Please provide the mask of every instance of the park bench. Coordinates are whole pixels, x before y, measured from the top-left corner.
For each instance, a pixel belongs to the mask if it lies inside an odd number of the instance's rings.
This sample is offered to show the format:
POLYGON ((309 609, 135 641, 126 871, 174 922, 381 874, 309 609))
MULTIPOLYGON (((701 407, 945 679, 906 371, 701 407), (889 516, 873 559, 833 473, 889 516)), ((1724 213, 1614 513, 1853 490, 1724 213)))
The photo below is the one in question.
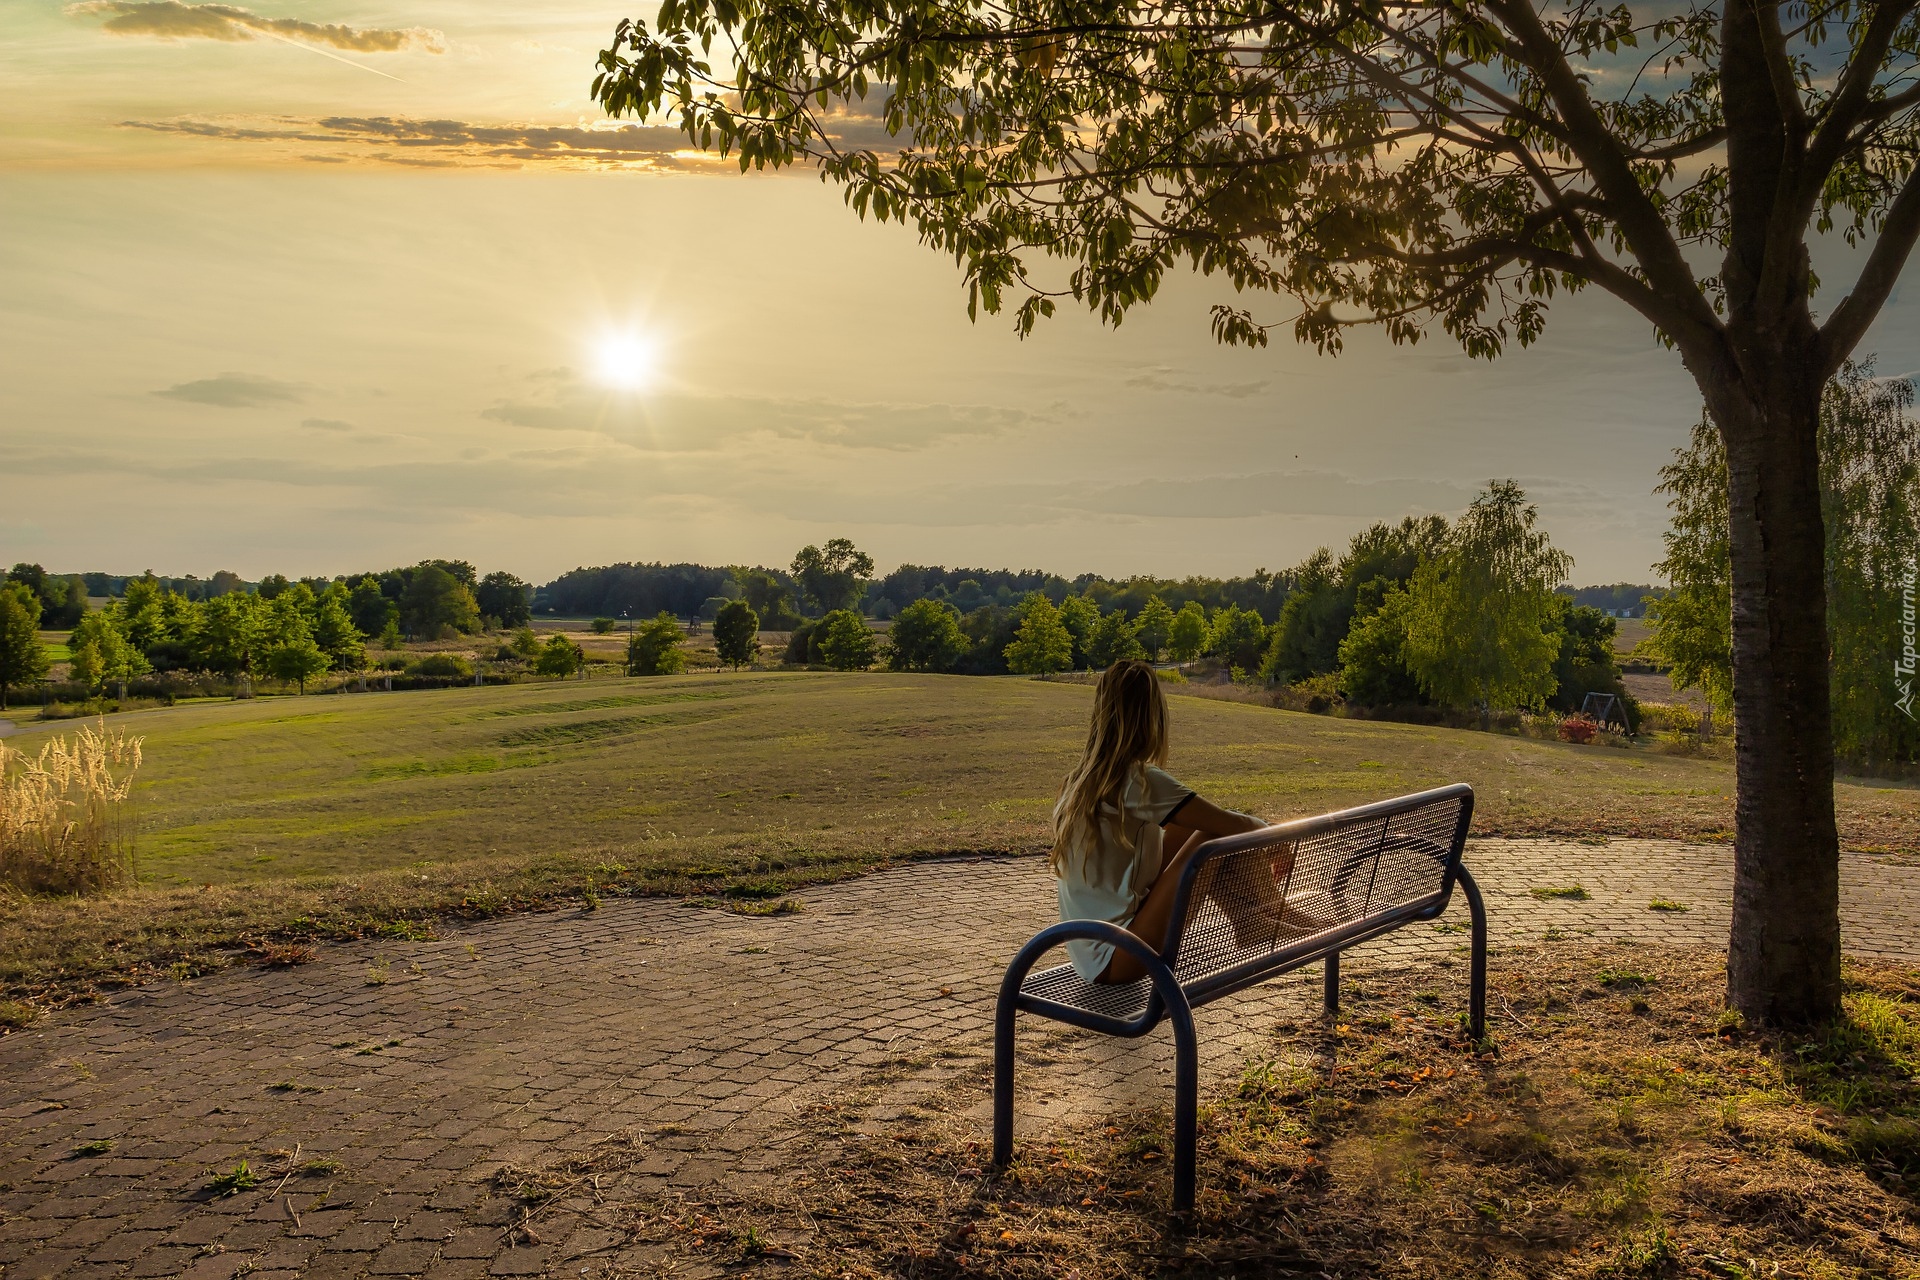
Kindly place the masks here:
POLYGON ((1164 1020, 1172 1022, 1176 1053, 1174 1211, 1190 1211, 1194 1199, 1197 1062, 1193 1008, 1314 962, 1324 963, 1324 1005, 1329 1016, 1337 1012, 1340 952, 1414 922, 1435 920, 1445 911, 1456 883, 1464 890, 1471 913, 1470 1031, 1476 1043, 1485 1036, 1486 921, 1483 900, 1462 859, 1475 799, 1470 786, 1455 785, 1209 841, 1198 849, 1181 876, 1166 938, 1158 952, 1128 931, 1107 921, 1066 921, 1039 932, 1018 952, 1006 971, 996 1009, 994 1164, 1005 1168, 1013 1156, 1014 1019, 1019 1010, 1114 1036, 1143 1037, 1164 1020), (1080 977, 1068 963, 1033 972, 1043 955, 1074 938, 1107 941, 1137 957, 1148 975, 1131 983, 1095 984, 1080 977), (1266 913, 1272 927, 1251 930, 1249 904, 1272 900, 1276 888, 1286 910, 1266 913), (1286 877, 1275 880, 1272 859, 1291 846, 1295 859, 1286 877))

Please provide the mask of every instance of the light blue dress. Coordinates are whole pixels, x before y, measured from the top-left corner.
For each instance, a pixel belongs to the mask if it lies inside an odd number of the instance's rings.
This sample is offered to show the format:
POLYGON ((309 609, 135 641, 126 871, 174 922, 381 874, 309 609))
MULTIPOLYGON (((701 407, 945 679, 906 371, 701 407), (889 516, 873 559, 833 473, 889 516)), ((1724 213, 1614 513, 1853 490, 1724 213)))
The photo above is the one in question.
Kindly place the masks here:
MULTIPOLYGON (((1195 793, 1158 767, 1142 764, 1129 775, 1117 806, 1109 801, 1100 806, 1096 831, 1082 831, 1065 852, 1064 869, 1057 882, 1061 920, 1104 920, 1127 928, 1165 866, 1162 828, 1195 793)), ((1112 943, 1078 940, 1066 943, 1069 960, 1080 977, 1093 981, 1106 969, 1115 948, 1112 943)))

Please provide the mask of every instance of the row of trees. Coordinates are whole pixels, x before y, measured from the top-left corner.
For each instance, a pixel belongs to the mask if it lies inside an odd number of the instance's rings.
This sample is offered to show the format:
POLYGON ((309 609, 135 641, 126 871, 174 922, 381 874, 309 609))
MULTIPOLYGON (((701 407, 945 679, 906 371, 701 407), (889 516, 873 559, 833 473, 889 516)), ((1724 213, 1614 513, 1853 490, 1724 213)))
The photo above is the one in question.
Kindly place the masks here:
POLYGON ((40 564, 22 563, 15 564, 5 576, 5 581, 24 590, 31 599, 29 607, 37 609, 40 626, 48 628, 72 627, 88 608, 89 589, 82 575, 51 575, 40 564))
POLYGON ((414 566, 346 579, 296 579, 270 574, 253 589, 189 596, 152 575, 122 580, 120 597, 99 610, 89 609, 85 580, 48 575, 36 565, 18 565, 7 576, 0 616, 0 693, 43 680, 50 664, 36 633, 41 627, 69 626, 70 679, 92 688, 162 670, 202 671, 229 676, 264 674, 301 686, 324 672, 362 670, 370 638, 392 649, 406 636, 439 638, 528 623, 529 586, 508 572, 481 576, 463 561, 426 561, 414 566))
POLYGON ((1327 678, 1349 702, 1370 707, 1429 705, 1491 712, 1514 708, 1578 709, 1590 691, 1619 697, 1632 724, 1638 711, 1622 684, 1613 646, 1617 623, 1605 610, 1575 603, 1560 584, 1572 563, 1537 526, 1537 512, 1513 481, 1491 484, 1458 523, 1433 515, 1374 525, 1356 535, 1340 557, 1321 547, 1290 573, 1296 585, 1276 624, 1259 673, 1271 682, 1290 683, 1327 678))
POLYGON ((1036 591, 1059 606, 1072 596, 1085 596, 1103 612, 1141 613, 1155 596, 1175 612, 1194 602, 1209 614, 1230 605, 1274 621, 1293 586, 1290 576, 1261 570, 1248 577, 1164 579, 1142 576, 1114 580, 1087 573, 1071 579, 1039 570, 998 570, 905 564, 879 577, 873 559, 845 537, 801 548, 786 568, 629 563, 572 570, 533 592, 534 611, 590 616, 644 618, 662 613, 713 618, 731 601, 745 602, 767 630, 789 631, 841 609, 887 620, 922 598, 948 604, 964 616, 988 606, 1011 610, 1036 591))
POLYGON ((1578 708, 1586 692, 1605 691, 1627 700, 1613 653, 1614 619, 1555 592, 1572 563, 1537 526, 1537 512, 1516 483, 1493 482, 1456 525, 1437 515, 1375 526, 1357 535, 1339 561, 1324 547, 1287 575, 1266 578, 1291 582, 1291 592, 1272 624, 1256 610, 1228 602, 1210 609, 1191 597, 1176 606, 1150 593, 1135 612, 1117 603, 1102 609, 1100 594, 1090 590, 1054 598, 1039 584, 1013 605, 984 604, 964 613, 946 596, 924 596, 902 607, 885 639, 874 635, 859 612, 845 606, 794 629, 785 658, 852 671, 883 661, 894 671, 1041 674, 1103 668, 1126 657, 1183 662, 1210 656, 1237 674, 1286 683, 1330 675, 1350 701, 1370 705, 1421 704, 1491 713, 1512 708, 1578 708))

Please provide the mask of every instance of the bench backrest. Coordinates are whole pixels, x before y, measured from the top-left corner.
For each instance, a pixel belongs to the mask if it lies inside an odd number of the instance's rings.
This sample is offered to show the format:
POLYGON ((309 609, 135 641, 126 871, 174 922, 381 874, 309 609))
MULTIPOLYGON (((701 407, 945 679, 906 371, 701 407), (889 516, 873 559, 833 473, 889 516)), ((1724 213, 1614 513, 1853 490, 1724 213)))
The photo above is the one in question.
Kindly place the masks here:
POLYGON ((1163 953, 1175 957, 1174 973, 1196 1005, 1417 918, 1435 918, 1447 905, 1462 855, 1474 804, 1471 786, 1455 785, 1207 842, 1185 869, 1163 953))

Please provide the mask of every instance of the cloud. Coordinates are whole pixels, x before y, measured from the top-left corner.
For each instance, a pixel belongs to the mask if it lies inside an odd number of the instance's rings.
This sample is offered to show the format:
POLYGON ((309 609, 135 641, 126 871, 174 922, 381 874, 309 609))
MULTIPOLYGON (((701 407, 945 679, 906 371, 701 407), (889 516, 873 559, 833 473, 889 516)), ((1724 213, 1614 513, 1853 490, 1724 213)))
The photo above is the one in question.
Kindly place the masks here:
POLYGON ((1236 399, 1250 398, 1266 390, 1269 384, 1265 380, 1237 383, 1205 383, 1181 378, 1168 367, 1162 366, 1146 370, 1128 379, 1126 385, 1148 391, 1188 395, 1195 394, 1216 395, 1236 399))
POLYGON ((766 493, 757 505, 797 520, 815 521, 858 509, 866 523, 930 527, 1040 525, 1242 519, 1266 517, 1339 517, 1365 520, 1397 519, 1401 514, 1463 510, 1472 498, 1473 486, 1415 478, 1360 480, 1339 472, 1305 471, 1182 478, 1163 478, 1115 484, 1003 483, 944 485, 876 493, 853 493, 826 486, 766 493))
POLYGON ((357 28, 339 24, 320 24, 293 18, 268 18, 243 8, 218 3, 190 4, 172 0, 87 0, 68 6, 66 13, 77 16, 108 15, 103 28, 118 35, 145 36, 168 40, 199 39, 232 42, 245 41, 264 35, 358 52, 393 52, 416 47, 432 53, 445 52, 445 38, 439 31, 419 27, 399 29, 357 28))
POLYGON ((306 428, 331 432, 349 432, 355 429, 353 424, 344 421, 318 418, 309 418, 302 421, 301 426, 306 428))
POLYGON ((569 167, 683 168, 709 166, 715 160, 690 151, 686 135, 668 127, 610 123, 599 127, 520 124, 483 125, 453 120, 336 116, 309 120, 285 118, 226 120, 192 118, 124 121, 122 127, 215 140, 286 148, 288 159, 337 162, 354 158, 413 166, 515 166, 532 163, 569 167), (339 154, 312 154, 314 145, 337 147, 339 154))
POLYGON ((303 390, 299 385, 261 376, 228 372, 214 378, 197 380, 154 391, 153 395, 195 403, 228 408, 256 407, 274 403, 297 402, 303 399, 303 390))
POLYGON ((990 437, 1043 420, 1045 415, 995 406, 938 403, 932 404, 849 403, 816 398, 672 395, 638 398, 620 396, 547 370, 533 379, 550 385, 526 400, 502 401, 481 412, 482 418, 537 430, 583 432, 605 437, 646 452, 700 453, 737 448, 744 440, 787 441, 816 446, 908 452, 963 438, 990 437))
POLYGON ((394 458, 349 450, 311 457, 252 455, 163 457, 117 449, 42 448, 0 438, 0 474, 49 477, 130 476, 144 486, 161 486, 214 501, 230 487, 252 499, 274 486, 290 507, 336 506, 356 512, 356 519, 388 523, 434 523, 448 518, 483 519, 511 510, 525 517, 578 518, 632 516, 637 501, 659 514, 711 507, 712 495, 728 493, 739 471, 736 460, 715 458, 667 466, 602 441, 597 448, 525 452, 476 459, 457 456, 394 458))

